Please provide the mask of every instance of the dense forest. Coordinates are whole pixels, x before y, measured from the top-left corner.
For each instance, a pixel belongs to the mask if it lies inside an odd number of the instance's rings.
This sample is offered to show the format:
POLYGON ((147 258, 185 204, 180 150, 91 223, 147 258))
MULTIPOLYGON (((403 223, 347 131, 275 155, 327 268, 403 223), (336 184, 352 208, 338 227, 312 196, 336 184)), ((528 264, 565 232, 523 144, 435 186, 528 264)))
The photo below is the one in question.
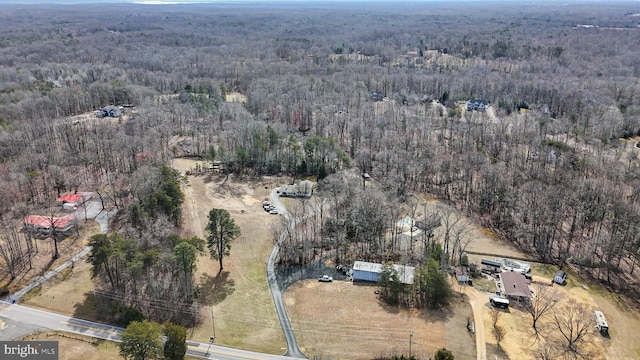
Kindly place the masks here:
MULTIPOLYGON (((388 234, 397 219, 419 206, 413 194, 426 193, 454 205, 540 260, 561 264, 572 264, 618 290, 623 286, 633 296, 639 288, 634 276, 640 254, 640 167, 634 136, 640 135, 640 65, 636 56, 640 43, 638 4, 629 2, 545 4, 446 3, 408 3, 390 8, 378 3, 246 5, 207 4, 147 6, 133 4, 42 6, 3 5, 0 14, 0 180, 0 216, 8 238, 12 227, 29 210, 44 207, 63 191, 98 191, 101 199, 123 210, 120 233, 140 244, 164 244, 168 251, 181 240, 160 224, 180 227, 179 210, 163 207, 153 198, 164 170, 159 169, 174 157, 193 156, 220 162, 226 171, 245 176, 280 174, 321 179, 320 188, 332 206, 320 220, 323 233, 289 236, 290 242, 303 242, 302 252, 286 251, 281 263, 304 263, 324 249, 338 249, 339 255, 382 260, 400 249, 388 234), (115 118, 70 119, 108 105, 123 106, 126 114, 115 118), (476 98, 488 101, 491 111, 466 111, 465 101, 476 98), (364 190, 359 174, 368 173, 376 184, 364 190)), ((406 261, 421 262, 424 254, 411 254, 406 261)), ((454 247, 445 253, 455 262, 454 247)), ((95 240, 119 242, 121 238, 95 240)), ((181 282, 190 287, 190 277, 181 282)))

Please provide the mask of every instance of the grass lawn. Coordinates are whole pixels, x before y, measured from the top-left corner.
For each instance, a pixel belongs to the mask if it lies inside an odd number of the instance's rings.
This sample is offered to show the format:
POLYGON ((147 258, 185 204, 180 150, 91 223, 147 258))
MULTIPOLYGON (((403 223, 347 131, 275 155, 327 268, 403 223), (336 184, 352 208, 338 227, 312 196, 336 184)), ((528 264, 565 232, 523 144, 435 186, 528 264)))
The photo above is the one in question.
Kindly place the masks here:
POLYGON ((440 348, 445 347, 453 351, 457 359, 476 359, 474 339, 467 334, 466 326, 471 310, 468 301, 456 293, 448 309, 434 310, 403 309, 389 306, 381 302, 375 293, 377 287, 373 284, 367 284, 338 281, 323 283, 316 280, 305 280, 296 283, 285 291, 284 300, 300 346, 309 358, 354 359, 371 359, 377 356, 408 355, 409 335, 412 331, 412 354, 420 358, 429 358, 440 348))
MULTIPOLYGON (((270 229, 274 221, 279 221, 279 217, 268 214, 263 209, 261 204, 263 199, 268 197, 272 188, 279 186, 281 179, 269 178, 258 182, 236 181, 231 178, 225 181, 225 176, 209 175, 189 176, 188 185, 183 186, 185 201, 183 209, 185 236, 198 236, 204 239, 207 235, 204 230, 208 221, 207 214, 213 208, 227 209, 241 230, 241 236, 233 241, 230 256, 223 259, 223 270, 220 271, 218 262, 210 258, 208 253, 199 258, 196 279, 201 288, 200 301, 203 305, 202 312, 202 324, 191 331, 189 339, 206 342, 215 334, 215 344, 274 354, 283 354, 285 350, 285 343, 266 278, 266 262, 273 247, 273 240, 270 229)), ((183 172, 196 165, 194 160, 176 159, 173 164, 175 168, 183 172)))
POLYGON ((22 302, 26 305, 40 308, 63 314, 68 314, 80 318, 88 320, 96 320, 96 315, 94 304, 94 299, 92 294, 93 284, 90 278, 90 265, 84 259, 79 261, 71 268, 66 269, 43 284, 35 288, 23 297, 22 302))

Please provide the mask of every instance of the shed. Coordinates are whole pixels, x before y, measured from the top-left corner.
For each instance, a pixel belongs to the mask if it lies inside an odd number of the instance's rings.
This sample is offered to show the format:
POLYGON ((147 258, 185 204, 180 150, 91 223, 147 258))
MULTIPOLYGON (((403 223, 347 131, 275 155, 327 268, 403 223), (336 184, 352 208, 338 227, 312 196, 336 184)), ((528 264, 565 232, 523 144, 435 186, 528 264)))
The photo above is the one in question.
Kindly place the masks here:
POLYGON ((554 276, 553 281, 554 282, 558 284, 563 285, 566 281, 567 275, 564 271, 560 270, 558 270, 554 276))
MULTIPOLYGON (((379 263, 375 263, 360 261, 356 261, 352 269, 353 271, 352 278, 353 276, 353 281, 362 281, 377 282, 383 269, 383 265, 379 263)), ((394 264, 392 268, 396 271, 401 282, 405 284, 413 284, 415 268, 413 267, 394 264)))

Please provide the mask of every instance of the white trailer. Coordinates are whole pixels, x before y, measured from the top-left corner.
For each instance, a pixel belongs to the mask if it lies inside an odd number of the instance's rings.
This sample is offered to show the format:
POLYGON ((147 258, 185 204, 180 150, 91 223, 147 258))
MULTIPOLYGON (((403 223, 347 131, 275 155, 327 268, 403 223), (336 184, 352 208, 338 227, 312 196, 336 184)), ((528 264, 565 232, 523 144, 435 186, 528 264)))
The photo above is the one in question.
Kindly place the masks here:
POLYGON ((595 325, 599 332, 604 335, 608 335, 608 329, 609 327, 605 317, 602 311, 595 311, 594 314, 595 325))

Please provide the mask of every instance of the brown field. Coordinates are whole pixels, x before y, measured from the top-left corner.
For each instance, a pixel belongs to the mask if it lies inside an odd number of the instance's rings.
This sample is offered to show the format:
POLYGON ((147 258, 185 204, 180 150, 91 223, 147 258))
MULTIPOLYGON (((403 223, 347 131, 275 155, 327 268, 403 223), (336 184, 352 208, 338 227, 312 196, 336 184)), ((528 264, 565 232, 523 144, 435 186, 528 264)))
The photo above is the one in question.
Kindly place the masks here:
MULTIPOLYGON (((285 344, 266 279, 266 262, 273 246, 273 242, 270 229, 273 222, 279 220, 278 216, 269 215, 262 209, 261 202, 281 181, 267 178, 259 181, 227 179, 225 183, 225 177, 214 174, 207 174, 199 176, 188 176, 188 185, 182 187, 185 193, 184 216, 185 235, 206 238, 205 229, 208 213, 213 208, 220 208, 228 210, 240 228, 242 235, 233 242, 230 257, 223 259, 224 270, 220 273, 218 262, 210 259, 208 253, 200 257, 196 277, 202 288, 201 301, 207 305, 202 310, 203 323, 192 331, 189 339, 205 342, 213 335, 215 325, 216 344, 269 353, 280 354, 284 353, 285 344), (211 308, 213 308, 213 324, 211 317, 211 308)), ((175 159, 172 166, 183 173, 194 167, 197 161, 184 159, 175 159)))
POLYGON ((37 340, 44 341, 58 341, 59 357, 60 360, 83 360, 87 359, 87 354, 91 354, 90 358, 105 360, 119 360, 123 358, 119 355, 118 344, 111 342, 92 338, 80 335, 58 332, 41 332, 28 335, 19 340, 28 341, 33 341, 37 340))
POLYGON ((296 330, 296 337, 301 348, 309 358, 315 357, 337 359, 370 359, 374 356, 408 354, 410 331, 413 331, 412 342, 412 354, 419 359, 427 359, 442 347, 453 349, 457 359, 476 359, 474 338, 466 331, 467 317, 472 316, 468 301, 457 294, 450 309, 441 311, 403 310, 383 304, 375 294, 376 286, 339 281, 328 283, 322 283, 315 280, 305 280, 292 285, 284 294, 284 299, 292 325, 296 330))
POLYGON ((71 268, 66 269, 40 286, 35 288, 24 296, 22 301, 25 305, 37 307, 59 313, 72 315, 87 320, 96 320, 96 315, 94 305, 94 299, 92 294, 93 284, 90 278, 90 265, 85 260, 86 258, 79 261, 71 268))

